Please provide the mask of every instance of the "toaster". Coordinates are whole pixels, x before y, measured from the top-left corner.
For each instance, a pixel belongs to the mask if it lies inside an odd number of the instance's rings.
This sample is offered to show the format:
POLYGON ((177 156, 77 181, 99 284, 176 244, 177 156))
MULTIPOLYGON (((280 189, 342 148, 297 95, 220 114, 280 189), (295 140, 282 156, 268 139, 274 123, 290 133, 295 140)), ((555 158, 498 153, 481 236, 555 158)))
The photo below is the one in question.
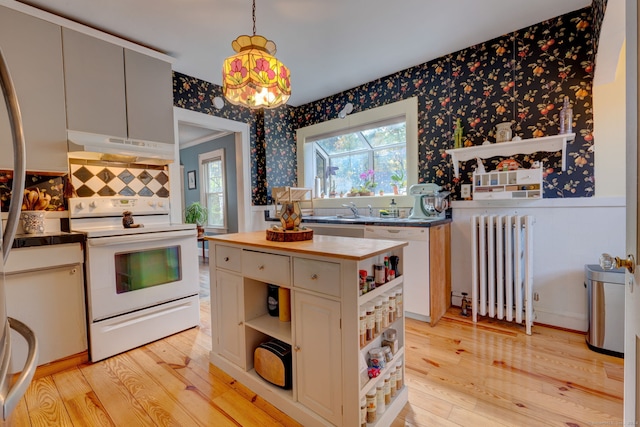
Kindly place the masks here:
POLYGON ((285 389, 290 389, 292 386, 292 361, 291 346, 278 340, 273 339, 259 345, 254 352, 254 366, 256 373, 265 380, 275 385, 285 389))

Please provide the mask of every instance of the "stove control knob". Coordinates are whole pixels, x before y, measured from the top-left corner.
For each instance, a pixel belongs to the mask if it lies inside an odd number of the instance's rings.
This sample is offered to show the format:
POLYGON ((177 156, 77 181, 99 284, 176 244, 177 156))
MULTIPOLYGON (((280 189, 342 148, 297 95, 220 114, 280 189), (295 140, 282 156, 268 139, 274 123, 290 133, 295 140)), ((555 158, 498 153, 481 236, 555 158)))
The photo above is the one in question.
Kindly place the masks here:
POLYGON ((97 203, 95 201, 91 201, 93 202, 90 202, 89 207, 91 208, 95 208, 97 207, 97 203))
POLYGON ((158 203, 158 207, 164 207, 164 203, 163 201, 159 201, 158 203))
POLYGON ((85 208, 85 204, 83 202, 79 202, 76 204, 76 208, 80 210, 85 208))
POLYGON ((156 203, 155 201, 148 201, 148 205, 152 207, 155 207, 156 203))

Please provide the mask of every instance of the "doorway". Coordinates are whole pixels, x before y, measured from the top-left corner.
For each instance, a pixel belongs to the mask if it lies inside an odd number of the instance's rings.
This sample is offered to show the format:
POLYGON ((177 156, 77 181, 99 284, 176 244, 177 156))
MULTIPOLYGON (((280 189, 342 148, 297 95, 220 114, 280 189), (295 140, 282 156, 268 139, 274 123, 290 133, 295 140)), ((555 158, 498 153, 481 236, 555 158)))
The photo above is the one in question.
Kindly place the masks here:
MULTIPOLYGON (((192 146, 225 136, 233 134, 235 153, 236 179, 237 183, 236 200, 237 208, 238 232, 250 231, 252 229, 250 208, 251 204, 250 197, 251 193, 250 168, 250 137, 248 124, 180 108, 174 106, 174 128, 176 145, 175 152, 175 158, 179 159, 180 143, 181 139, 191 138, 189 145, 192 146)), ((173 179, 170 184, 171 196, 171 216, 172 222, 182 222, 182 214, 184 207, 183 187, 180 179, 173 179)), ((178 160, 169 166, 170 176, 182 176, 178 160)), ((230 197, 235 192, 229 191, 230 197)), ((228 214, 233 215, 234 211, 228 214)))

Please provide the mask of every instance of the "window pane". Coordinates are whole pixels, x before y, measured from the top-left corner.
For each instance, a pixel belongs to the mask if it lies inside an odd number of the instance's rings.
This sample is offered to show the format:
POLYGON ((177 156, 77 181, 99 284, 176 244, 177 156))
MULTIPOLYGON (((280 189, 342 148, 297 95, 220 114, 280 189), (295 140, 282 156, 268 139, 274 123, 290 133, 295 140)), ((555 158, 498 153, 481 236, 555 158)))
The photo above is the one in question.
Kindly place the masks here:
POLYGON ((349 156, 331 157, 331 166, 336 166, 339 168, 335 171, 335 175, 331 177, 333 182, 335 182, 335 189, 338 194, 341 192, 348 193, 353 187, 358 188, 361 184, 360 174, 369 170, 369 157, 368 153, 362 153, 349 156))
MULTIPOLYGON (((316 152, 316 176, 320 178, 322 184, 321 185, 320 191, 326 193, 329 191, 325 186, 327 181, 326 178, 326 166, 327 166, 325 158, 316 152)), ((318 194, 314 197, 319 197, 320 195, 318 194)))
POLYGON ((208 207, 208 225, 214 227, 224 227, 224 193, 212 193, 208 195, 207 205, 208 207))
POLYGON ((405 122, 376 128, 360 132, 372 147, 379 147, 397 144, 406 144, 406 125, 405 122))
POLYGON ((326 151, 330 155, 370 149, 369 145, 362 139, 358 133, 351 133, 340 136, 332 137, 315 142, 326 151))
POLYGON ((225 227, 225 205, 223 171, 223 164, 221 159, 215 159, 203 163, 205 174, 205 190, 206 204, 208 215, 207 226, 212 227, 225 227))
POLYGON ((374 162, 376 174, 375 176, 377 184, 376 191, 382 190, 386 193, 393 192, 392 184, 396 183, 400 189, 406 186, 405 173, 406 175, 406 146, 385 149, 381 149, 374 151, 374 162), (392 176, 396 177, 397 181, 392 180, 392 176))
POLYGON ((373 129, 360 129, 341 135, 327 137, 316 141, 316 170, 320 176, 320 168, 327 172, 332 169, 323 182, 328 191, 348 193, 353 189, 360 193, 373 191, 389 193, 393 192, 393 186, 392 175, 399 179, 398 186, 403 189, 406 185, 406 122, 396 123, 378 123, 373 129), (329 168, 324 168, 326 153, 328 157, 329 168))

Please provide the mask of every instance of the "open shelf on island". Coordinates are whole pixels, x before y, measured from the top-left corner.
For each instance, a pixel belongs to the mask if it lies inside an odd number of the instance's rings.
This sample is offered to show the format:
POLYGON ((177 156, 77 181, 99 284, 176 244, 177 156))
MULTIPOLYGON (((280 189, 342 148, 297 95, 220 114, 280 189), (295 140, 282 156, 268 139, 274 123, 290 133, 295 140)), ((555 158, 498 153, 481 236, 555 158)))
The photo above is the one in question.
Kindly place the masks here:
POLYGON ((278 317, 271 316, 267 314, 247 321, 246 320, 245 325, 272 337, 291 345, 292 343, 291 326, 291 322, 281 322, 278 317))
POLYGON ((454 169, 454 177, 459 178, 459 162, 467 161, 476 158, 484 159, 498 156, 505 157, 509 157, 518 154, 530 154, 538 152, 562 152, 562 170, 566 171, 566 143, 575 140, 575 133, 566 133, 557 135, 507 142, 445 150, 447 154, 451 155, 454 169))

